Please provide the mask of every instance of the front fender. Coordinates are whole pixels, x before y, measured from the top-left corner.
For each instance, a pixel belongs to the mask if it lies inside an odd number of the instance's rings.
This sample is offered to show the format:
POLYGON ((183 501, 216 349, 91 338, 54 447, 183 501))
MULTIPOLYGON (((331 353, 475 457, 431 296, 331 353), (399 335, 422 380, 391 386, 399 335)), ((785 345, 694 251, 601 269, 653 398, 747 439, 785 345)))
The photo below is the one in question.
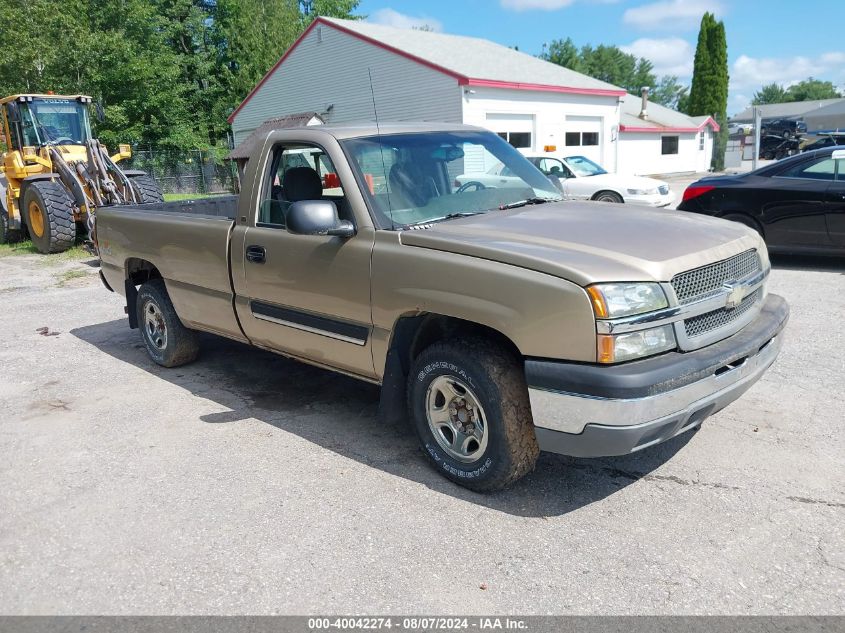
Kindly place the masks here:
POLYGON ((379 232, 374 249, 372 271, 372 310, 375 329, 374 346, 377 340, 383 348, 374 351, 376 366, 381 366, 386 353, 390 330, 401 315, 434 313, 483 325, 497 331, 513 342, 523 356, 563 359, 573 361, 596 362, 595 320, 587 292, 578 285, 554 276, 520 267, 480 258, 401 244, 395 234, 379 232))

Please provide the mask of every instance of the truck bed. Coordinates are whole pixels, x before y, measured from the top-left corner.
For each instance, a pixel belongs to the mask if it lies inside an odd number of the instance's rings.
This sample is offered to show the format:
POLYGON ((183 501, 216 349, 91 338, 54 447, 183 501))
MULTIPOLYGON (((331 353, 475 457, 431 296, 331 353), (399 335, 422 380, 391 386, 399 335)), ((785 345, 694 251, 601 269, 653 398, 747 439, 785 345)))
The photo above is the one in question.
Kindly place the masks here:
POLYGON ((133 210, 155 213, 172 213, 187 214, 195 216, 222 217, 234 220, 236 216, 238 201, 238 195, 216 195, 210 197, 159 203, 151 203, 140 205, 121 205, 110 208, 119 210, 129 208, 133 210))
POLYGON ((189 327, 223 333, 239 332, 232 306, 233 297, 229 272, 229 239, 236 215, 238 196, 231 195, 201 199, 148 204, 104 207, 97 211, 97 239, 100 252, 102 270, 110 286, 121 291, 128 271, 145 261, 153 264, 164 281, 182 321, 189 327))

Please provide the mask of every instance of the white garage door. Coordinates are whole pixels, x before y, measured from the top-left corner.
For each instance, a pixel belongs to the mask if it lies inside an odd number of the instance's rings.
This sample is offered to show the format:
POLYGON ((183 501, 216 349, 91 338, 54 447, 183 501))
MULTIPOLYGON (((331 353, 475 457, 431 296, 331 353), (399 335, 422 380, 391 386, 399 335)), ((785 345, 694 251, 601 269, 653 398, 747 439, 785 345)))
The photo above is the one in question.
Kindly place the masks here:
POLYGON ((603 147, 604 139, 602 138, 603 118, 587 116, 566 116, 564 132, 565 155, 582 155, 600 164, 603 164, 603 147))

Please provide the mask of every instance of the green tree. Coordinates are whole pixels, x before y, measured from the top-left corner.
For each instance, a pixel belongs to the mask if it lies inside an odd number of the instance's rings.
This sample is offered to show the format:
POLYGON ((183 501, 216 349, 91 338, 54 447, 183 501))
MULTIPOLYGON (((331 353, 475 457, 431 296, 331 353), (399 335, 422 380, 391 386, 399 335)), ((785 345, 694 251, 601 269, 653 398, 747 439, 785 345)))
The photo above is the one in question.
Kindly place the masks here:
POLYGON ((842 97, 842 95, 836 88, 832 82, 819 80, 811 77, 790 87, 786 90, 786 101, 803 101, 829 99, 842 97))
POLYGON ((679 110, 679 106, 687 97, 689 88, 679 83, 677 76, 672 76, 666 75, 661 78, 650 94, 650 100, 661 105, 674 109, 679 110))
POLYGON ((714 15, 708 12, 702 17, 695 56, 692 83, 688 100, 686 104, 686 113, 692 116, 712 116, 722 128, 717 136, 713 154, 713 169, 718 170, 724 169, 724 157, 727 140, 727 103, 729 78, 728 71, 727 44, 724 23, 716 20, 714 15))
POLYGON ((564 67, 580 72, 581 68, 581 57, 578 49, 570 37, 563 40, 558 39, 554 40, 548 45, 544 44, 540 58, 564 67))
POLYGON ((764 105, 769 104, 782 103, 788 100, 786 91, 780 84, 772 83, 762 87, 759 91, 755 92, 752 101, 752 105, 764 105))

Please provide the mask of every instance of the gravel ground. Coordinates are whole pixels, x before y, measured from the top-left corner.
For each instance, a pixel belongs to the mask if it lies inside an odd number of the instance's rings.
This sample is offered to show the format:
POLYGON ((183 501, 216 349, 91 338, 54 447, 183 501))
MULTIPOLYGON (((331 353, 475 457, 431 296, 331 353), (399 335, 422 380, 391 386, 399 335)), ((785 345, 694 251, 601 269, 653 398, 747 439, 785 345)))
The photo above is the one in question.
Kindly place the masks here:
POLYGON ((174 614, 367 613, 842 614, 845 610, 845 407, 842 315, 845 311, 845 264, 829 260, 777 259, 769 289, 788 297, 793 310, 783 355, 762 381, 735 404, 707 421, 701 430, 635 456, 590 460, 543 454, 535 472, 509 491, 484 497, 453 485, 430 470, 408 429, 378 423, 375 387, 213 337, 203 337, 203 354, 193 365, 169 371, 152 364, 135 332, 128 329, 120 298, 101 288, 93 261, 49 265, 38 255, 0 258, 0 314, 6 333, 0 345, 0 549, 0 612, 7 614, 174 614))

